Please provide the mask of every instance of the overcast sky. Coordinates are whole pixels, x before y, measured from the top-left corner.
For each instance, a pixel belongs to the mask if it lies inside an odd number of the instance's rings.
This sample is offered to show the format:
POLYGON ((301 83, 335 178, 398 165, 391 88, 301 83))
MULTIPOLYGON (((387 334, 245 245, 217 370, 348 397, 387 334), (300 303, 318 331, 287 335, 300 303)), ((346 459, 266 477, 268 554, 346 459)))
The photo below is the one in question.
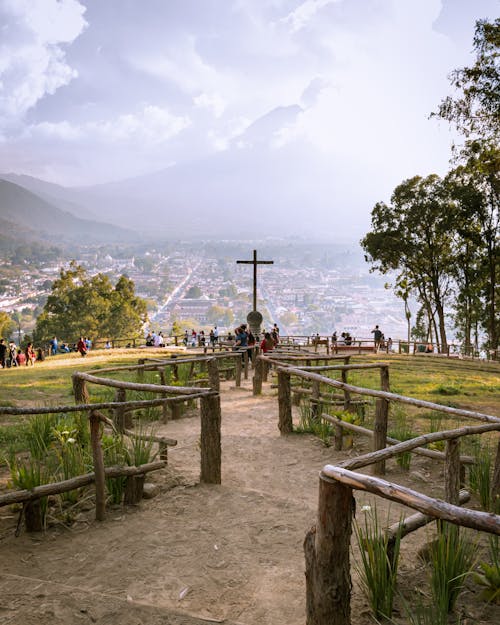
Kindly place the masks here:
POLYGON ((451 88, 447 77, 452 69, 472 63, 472 42, 475 19, 498 17, 500 2, 493 0, 0 0, 0 171, 23 173, 66 185, 90 184, 134 176, 234 149, 245 150, 252 139, 251 124, 279 107, 299 106, 272 119, 261 139, 282 160, 298 146, 306 146, 304 154, 313 154, 326 178, 342 165, 338 202, 353 189, 364 187, 367 213, 376 201, 385 198, 400 181, 415 174, 444 173, 448 166, 452 136, 448 124, 427 118, 451 88))

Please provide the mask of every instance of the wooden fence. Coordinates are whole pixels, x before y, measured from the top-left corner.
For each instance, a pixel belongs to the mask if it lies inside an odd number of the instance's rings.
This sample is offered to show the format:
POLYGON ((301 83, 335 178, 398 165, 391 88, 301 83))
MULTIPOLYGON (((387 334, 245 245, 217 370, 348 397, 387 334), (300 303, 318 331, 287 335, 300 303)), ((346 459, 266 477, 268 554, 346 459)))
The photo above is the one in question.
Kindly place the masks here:
MULTIPOLYGON (((99 370, 99 376, 87 373, 75 372, 72 377, 75 405, 31 408, 0 407, 0 414, 23 415, 48 414, 58 414, 70 412, 88 412, 94 472, 59 482, 46 484, 29 490, 11 492, 0 496, 0 506, 23 502, 25 514, 43 497, 70 491, 91 483, 95 483, 96 499, 96 520, 104 520, 106 499, 105 482, 106 477, 126 476, 130 485, 127 503, 136 503, 143 490, 135 488, 144 480, 144 473, 162 468, 166 465, 168 447, 176 445, 176 441, 170 438, 134 434, 130 429, 132 411, 151 406, 175 406, 191 400, 200 400, 201 437, 200 482, 216 484, 221 483, 221 420, 218 357, 195 359, 198 364, 202 359, 208 373, 209 387, 188 387, 128 382, 100 376, 106 373, 136 370, 139 376, 144 370, 156 369, 166 363, 139 364, 129 367, 118 367, 99 370), (136 467, 104 467, 104 458, 101 444, 102 424, 128 436, 135 435, 158 443, 161 461, 136 467), (115 401, 90 403, 89 385, 99 385, 116 390, 115 401), (127 400, 126 392, 148 392, 161 395, 159 399, 143 400, 127 400), (102 410, 111 410, 113 415, 112 420, 104 414, 102 410)), ((242 363, 241 353, 231 357, 237 362, 242 363)), ((36 523, 28 529, 42 529, 40 523, 36 523)))
MULTIPOLYGON (((479 435, 500 430, 500 418, 491 415, 450 407, 389 392, 389 369, 386 364, 358 365, 333 365, 298 367, 290 360, 260 356, 261 365, 257 364, 255 376, 260 375, 261 368, 270 364, 276 367, 278 380, 278 427, 282 435, 293 431, 292 416, 292 377, 311 382, 311 392, 305 395, 315 404, 325 402, 325 395, 320 392, 321 386, 330 387, 348 394, 349 399, 354 395, 367 396, 376 400, 374 431, 345 422, 326 414, 316 416, 335 425, 336 448, 342 440, 342 428, 373 436, 373 452, 344 461, 335 466, 326 465, 320 473, 318 510, 316 524, 307 534, 304 543, 306 566, 306 625, 351 625, 350 608, 351 587, 350 558, 350 546, 354 506, 353 489, 363 490, 417 510, 415 514, 386 531, 392 537, 401 526, 403 536, 436 519, 500 536, 500 515, 465 509, 459 506, 468 499, 468 493, 459 490, 463 479, 463 465, 472 463, 475 459, 460 455, 460 439, 465 436, 479 435), (405 452, 420 453, 445 462, 444 483, 445 500, 437 499, 376 477, 357 473, 355 469, 371 466, 375 474, 385 474, 385 461, 405 452), (403 442, 387 438, 387 420, 390 402, 399 402, 419 408, 443 412, 449 415, 484 422, 480 425, 467 425, 450 430, 425 434, 403 442), (379 368, 381 390, 362 388, 347 383, 346 375, 350 369, 379 368), (338 369, 342 374, 342 382, 320 375, 319 371, 338 369), (425 445, 445 440, 446 448, 444 453, 426 449, 425 445)), ((493 501, 500 501, 500 439, 497 449, 491 495, 493 501)))

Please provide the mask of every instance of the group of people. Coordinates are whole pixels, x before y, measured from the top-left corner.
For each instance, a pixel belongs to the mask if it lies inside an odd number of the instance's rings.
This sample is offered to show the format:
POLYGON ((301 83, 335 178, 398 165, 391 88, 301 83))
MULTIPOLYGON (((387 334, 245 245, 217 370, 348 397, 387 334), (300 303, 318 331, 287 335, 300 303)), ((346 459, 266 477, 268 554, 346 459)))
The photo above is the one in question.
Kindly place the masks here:
POLYGON ((39 348, 37 353, 31 341, 23 349, 19 348, 14 341, 11 341, 7 344, 3 337, 0 341, 0 368, 7 368, 34 365, 36 360, 44 360, 43 350, 39 348))
POLYGON ((349 332, 342 332, 339 339, 335 330, 334 331, 331 338, 332 346, 333 347, 340 345, 346 345, 348 346, 353 344, 354 339, 349 332))
POLYGON ((57 336, 54 336, 49 342, 49 355, 53 356, 59 353, 79 352, 84 357, 92 347, 92 341, 89 337, 81 336, 77 342, 71 345, 65 342, 59 342, 57 336))

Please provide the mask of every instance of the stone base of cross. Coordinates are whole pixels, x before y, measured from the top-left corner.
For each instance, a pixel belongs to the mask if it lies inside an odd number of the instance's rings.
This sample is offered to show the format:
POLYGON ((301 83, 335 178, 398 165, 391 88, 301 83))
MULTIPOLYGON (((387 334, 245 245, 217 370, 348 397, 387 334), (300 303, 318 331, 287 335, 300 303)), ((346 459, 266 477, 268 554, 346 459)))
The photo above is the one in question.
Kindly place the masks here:
POLYGON ((261 332, 261 326, 263 319, 262 314, 256 310, 252 310, 247 316, 247 322, 250 330, 255 337, 257 339, 261 332))

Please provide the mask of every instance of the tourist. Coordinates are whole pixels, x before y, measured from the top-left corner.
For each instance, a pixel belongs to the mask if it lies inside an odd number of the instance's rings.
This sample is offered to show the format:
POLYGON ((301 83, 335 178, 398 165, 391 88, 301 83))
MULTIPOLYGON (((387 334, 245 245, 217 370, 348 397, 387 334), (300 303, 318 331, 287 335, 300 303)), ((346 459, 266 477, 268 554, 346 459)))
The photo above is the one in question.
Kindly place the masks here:
POLYGON ((271 336, 271 333, 267 332, 265 332, 264 337, 260 345, 260 349, 264 354, 273 350, 274 348, 274 342, 271 336))
POLYGON ((26 364, 27 364, 25 355, 22 351, 18 351, 16 357, 15 361, 17 366, 22 366, 26 364))
POLYGON ((387 352, 389 353, 393 351, 393 341, 391 337, 390 336, 387 340, 387 352))
POLYGON ((105 345, 105 349, 111 349, 112 347, 111 342, 108 340, 105 345))
POLYGON ((426 347, 425 349, 425 353, 432 353, 434 352, 434 348, 432 342, 428 342, 426 347))
POLYGON ((381 341, 383 335, 381 330, 380 330, 378 325, 376 325, 374 329, 370 332, 374 335, 374 349, 375 353, 378 353, 380 347, 381 341))
POLYGON ((209 342, 211 347, 214 347, 215 345, 215 336, 214 331, 215 330, 211 329, 209 335, 209 342))
POLYGON ((195 330, 193 329, 192 328, 191 337, 191 345, 192 347, 196 347, 197 338, 197 334, 195 330))
POLYGON ((4 339, 0 339, 0 364, 1 368, 6 368, 7 364, 7 346, 4 339))
POLYGON ((214 339, 214 343, 216 343, 218 342, 219 334, 217 326, 215 326, 213 332, 214 339))
POLYGON ((56 355, 58 350, 58 340, 56 336, 54 336, 51 340, 49 344, 49 355, 56 355))
POLYGON ((76 347, 77 351, 81 354, 82 357, 85 357, 87 354, 87 348, 86 343, 84 337, 80 337, 76 347))
POLYGON ((90 351, 92 346, 92 342, 90 338, 86 337, 87 338, 84 338, 87 351, 90 351))
POLYGON ((34 365, 36 358, 36 354, 32 343, 30 342, 29 342, 26 347, 24 351, 25 358, 25 362, 26 366, 30 366, 28 365, 34 366, 34 365))
POLYGON ((17 360, 17 347, 14 341, 10 341, 9 344, 8 353, 8 357, 7 366, 10 367, 14 367, 18 365, 17 360))

